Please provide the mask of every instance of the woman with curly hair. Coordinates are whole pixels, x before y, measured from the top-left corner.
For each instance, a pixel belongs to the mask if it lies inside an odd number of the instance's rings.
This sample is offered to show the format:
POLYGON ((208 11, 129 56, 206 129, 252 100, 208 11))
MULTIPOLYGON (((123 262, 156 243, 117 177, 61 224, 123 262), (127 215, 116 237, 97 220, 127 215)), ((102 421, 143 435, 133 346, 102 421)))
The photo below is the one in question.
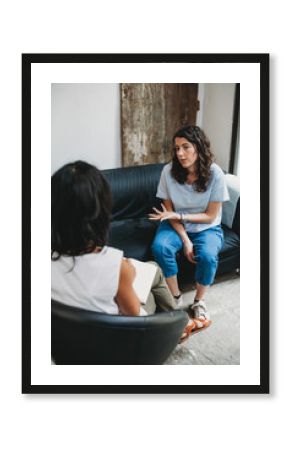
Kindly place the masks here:
POLYGON ((188 125, 182 128, 176 132, 173 138, 173 157, 172 162, 166 165, 162 172, 157 192, 157 197, 163 199, 162 211, 154 208, 155 213, 149 215, 150 220, 161 221, 152 246, 154 257, 162 269, 170 291, 182 306, 182 299, 177 280, 177 272, 176 253, 182 249, 187 259, 192 263, 196 264, 195 276, 196 280, 196 293, 189 311, 194 320, 194 325, 188 328, 188 334, 199 329, 206 327, 211 323, 204 299, 208 287, 213 283, 218 263, 218 255, 223 243, 223 233, 221 225, 222 202, 229 200, 225 179, 222 169, 213 162, 213 154, 210 148, 210 143, 204 132, 197 126, 188 125))

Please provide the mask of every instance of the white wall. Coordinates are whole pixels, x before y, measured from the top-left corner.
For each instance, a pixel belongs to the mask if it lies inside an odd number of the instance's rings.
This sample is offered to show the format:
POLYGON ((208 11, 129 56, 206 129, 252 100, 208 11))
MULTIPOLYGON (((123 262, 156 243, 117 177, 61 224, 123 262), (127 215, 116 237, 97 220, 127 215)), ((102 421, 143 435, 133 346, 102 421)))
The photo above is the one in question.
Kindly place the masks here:
MULTIPOLYGON (((52 148, 51 165, 52 173, 64 164, 79 159, 92 163, 101 169, 121 167, 121 134, 120 93, 119 84, 52 84, 52 148)), ((225 170, 229 169, 233 114, 235 84, 199 84, 199 90, 200 110, 197 116, 197 124, 203 128, 210 140, 218 164, 225 170)))
POLYGON ((197 124, 203 128, 210 140, 212 149, 215 155, 217 164, 218 164, 225 170, 229 170, 232 132, 233 117, 235 90, 235 83, 229 83, 225 84, 217 83, 199 84, 199 90, 200 110, 197 119, 197 124))
POLYGON ((51 167, 52 173, 64 164, 79 159, 84 160, 95 165, 101 169, 121 167, 120 109, 120 101, 119 84, 52 84, 52 138, 51 167))

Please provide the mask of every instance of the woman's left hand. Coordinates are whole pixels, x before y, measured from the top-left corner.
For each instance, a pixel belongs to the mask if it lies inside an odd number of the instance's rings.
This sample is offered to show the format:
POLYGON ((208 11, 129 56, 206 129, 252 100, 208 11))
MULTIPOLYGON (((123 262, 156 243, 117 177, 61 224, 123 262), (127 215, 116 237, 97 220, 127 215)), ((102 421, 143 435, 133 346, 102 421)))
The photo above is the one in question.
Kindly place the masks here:
POLYGON ((161 204, 163 211, 161 211, 154 207, 152 208, 155 212, 155 214, 153 213, 149 214, 149 219, 155 221, 156 221, 160 220, 161 222, 164 220, 180 220, 180 215, 177 213, 173 211, 168 211, 162 202, 161 204))

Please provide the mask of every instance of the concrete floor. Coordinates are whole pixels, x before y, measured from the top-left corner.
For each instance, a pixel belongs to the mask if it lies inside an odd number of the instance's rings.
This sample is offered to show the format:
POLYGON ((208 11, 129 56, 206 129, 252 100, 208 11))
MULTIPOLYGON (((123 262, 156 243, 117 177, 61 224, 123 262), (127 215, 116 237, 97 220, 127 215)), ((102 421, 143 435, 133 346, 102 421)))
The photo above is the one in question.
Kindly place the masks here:
MULTIPOLYGON (((177 346, 165 363, 168 365, 236 365, 240 363, 240 281, 239 277, 236 273, 216 278, 215 284, 209 290, 206 298, 207 306, 211 316, 212 323, 210 327, 192 336, 184 343, 177 346)), ((194 292, 191 286, 183 286, 183 296, 187 304, 190 303, 194 297, 194 292)))

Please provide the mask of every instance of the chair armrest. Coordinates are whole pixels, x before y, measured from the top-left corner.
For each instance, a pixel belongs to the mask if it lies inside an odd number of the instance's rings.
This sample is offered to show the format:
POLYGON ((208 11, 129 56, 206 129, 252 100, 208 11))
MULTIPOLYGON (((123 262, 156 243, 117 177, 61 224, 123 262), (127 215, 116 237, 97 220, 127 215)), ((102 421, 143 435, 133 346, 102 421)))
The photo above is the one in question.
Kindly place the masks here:
POLYGON ((228 228, 233 229, 233 225, 235 222, 235 227, 236 229, 238 224, 238 232, 239 230, 239 217, 236 217, 239 212, 240 187, 239 180, 237 176, 230 174, 226 174, 225 177, 230 198, 229 201, 223 203, 222 210, 222 224, 226 225, 228 228))

